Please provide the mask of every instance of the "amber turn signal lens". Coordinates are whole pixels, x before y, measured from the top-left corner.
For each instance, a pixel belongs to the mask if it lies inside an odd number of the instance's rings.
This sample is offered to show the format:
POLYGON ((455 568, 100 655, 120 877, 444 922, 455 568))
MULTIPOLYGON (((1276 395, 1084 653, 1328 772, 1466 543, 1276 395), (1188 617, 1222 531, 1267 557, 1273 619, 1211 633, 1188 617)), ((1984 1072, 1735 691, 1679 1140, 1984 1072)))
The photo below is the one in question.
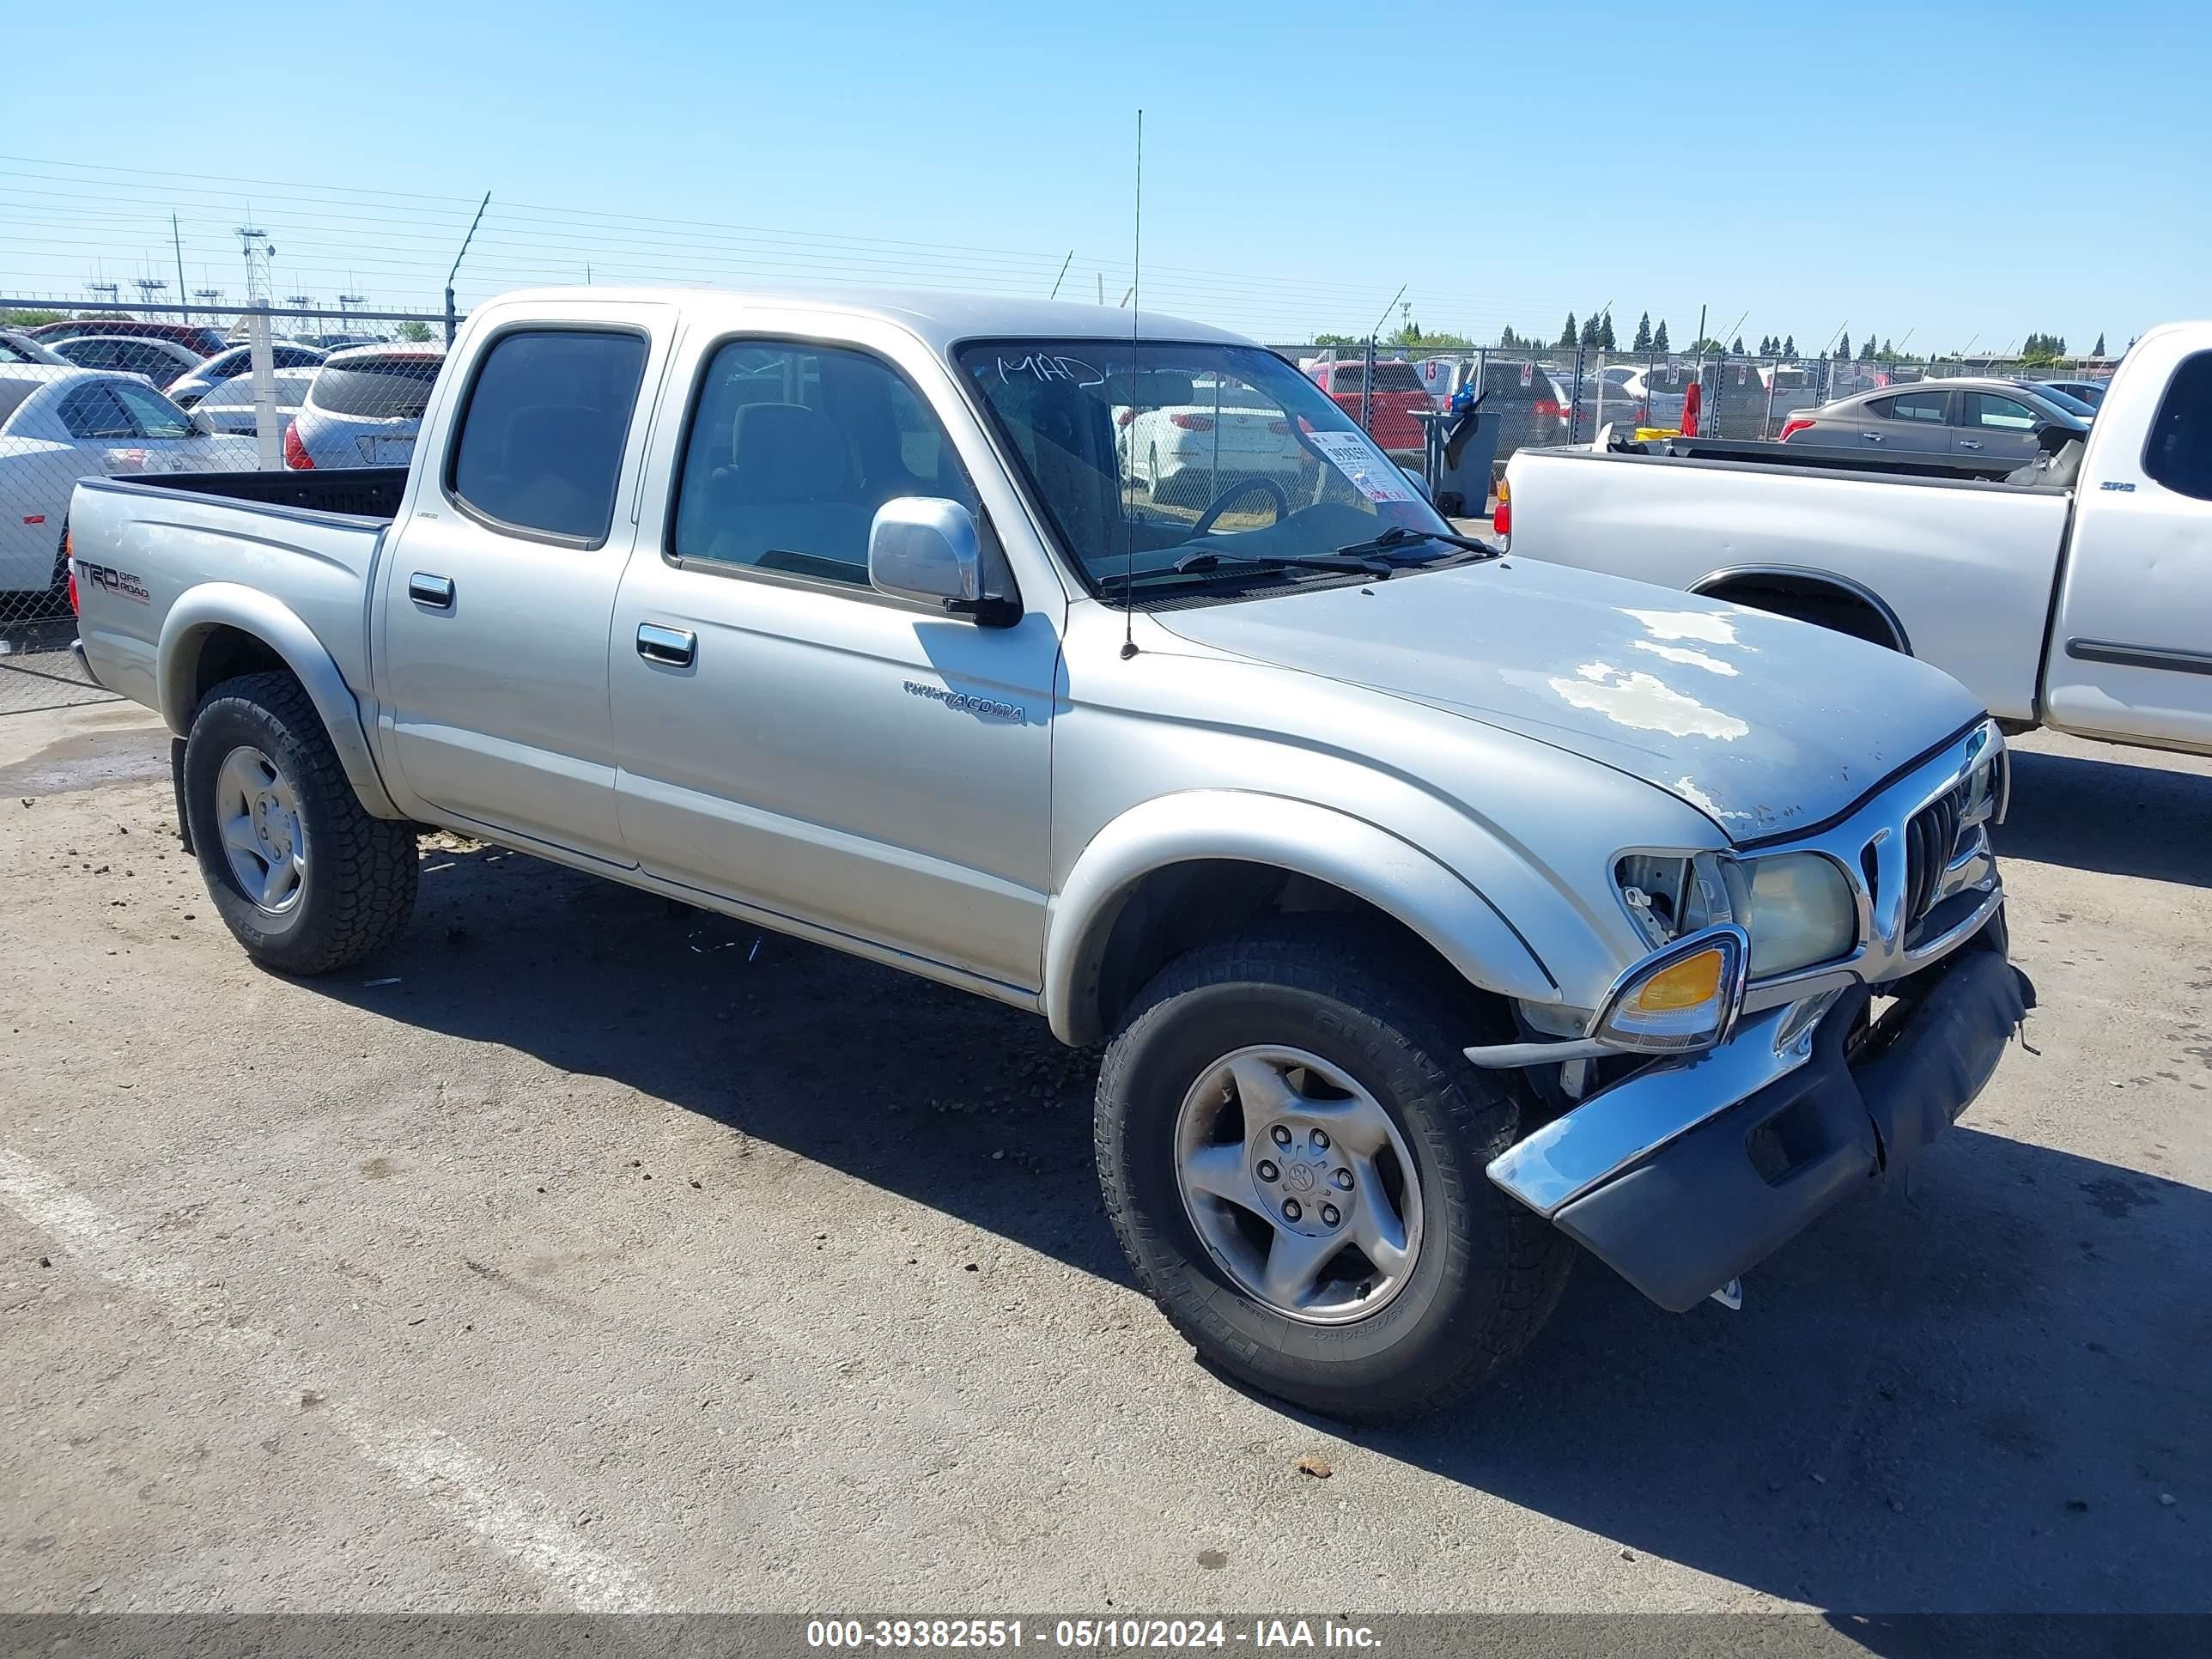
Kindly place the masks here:
POLYGON ((1715 1000, 1720 993, 1726 966, 1724 953, 1717 947, 1688 957, 1656 975, 1641 986, 1631 1000, 1630 1006, 1638 1012, 1656 1013, 1697 1008, 1715 1000))

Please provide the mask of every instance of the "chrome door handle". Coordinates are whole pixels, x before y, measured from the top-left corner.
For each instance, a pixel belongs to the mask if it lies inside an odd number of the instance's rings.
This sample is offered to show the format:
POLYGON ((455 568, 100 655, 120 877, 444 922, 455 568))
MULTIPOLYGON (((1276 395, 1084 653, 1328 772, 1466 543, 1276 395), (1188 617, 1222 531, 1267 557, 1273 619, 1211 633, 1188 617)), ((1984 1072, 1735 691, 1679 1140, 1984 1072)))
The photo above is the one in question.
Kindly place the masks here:
POLYGON ((408 596, 416 605, 433 609, 450 609, 454 602, 454 582, 446 576, 416 571, 410 575, 408 585, 408 596))
POLYGON ((1971 440, 1960 440, 1960 447, 1966 450, 1979 450, 1984 447, 1979 441, 1971 440))
POLYGON ((651 623, 641 623, 636 631, 636 650, 641 658, 650 662, 678 666, 690 665, 696 659, 696 641, 695 633, 651 623))
POLYGON ((1882 434, 1870 432, 1863 432, 1861 435, 1867 441, 1876 443, 1883 441, 1882 434))

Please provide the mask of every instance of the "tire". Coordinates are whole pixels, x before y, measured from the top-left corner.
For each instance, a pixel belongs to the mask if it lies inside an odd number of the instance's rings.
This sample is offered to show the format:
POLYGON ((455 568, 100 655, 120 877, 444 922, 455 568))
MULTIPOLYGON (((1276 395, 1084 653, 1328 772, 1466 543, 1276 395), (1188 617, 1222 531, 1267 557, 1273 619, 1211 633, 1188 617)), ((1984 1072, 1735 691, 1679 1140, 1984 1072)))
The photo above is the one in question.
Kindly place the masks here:
POLYGON ((216 908, 234 937, 258 963, 293 975, 315 975, 345 967, 388 945, 406 927, 416 896, 418 860, 414 825, 372 817, 358 800, 313 703, 299 684, 286 673, 262 672, 234 678, 214 687, 195 715, 185 744, 183 772, 185 809, 196 855, 216 908), (261 848, 298 855, 296 860, 248 851, 243 867, 268 874, 289 864, 289 883, 272 906, 250 887, 225 836, 223 801, 241 785, 249 791, 240 810, 250 826, 264 815, 269 833, 261 848), (256 784, 266 784, 262 797, 250 793, 256 784))
MULTIPOLYGON (((1468 1016, 1393 963, 1386 941, 1334 918, 1310 916, 1275 921, 1176 959, 1151 983, 1109 1047, 1099 1080, 1093 1132, 1108 1218, 1144 1289, 1207 1364, 1266 1393, 1340 1419, 1376 1422, 1418 1417, 1447 1407, 1521 1352, 1557 1304, 1573 1254, 1568 1239, 1490 1183, 1484 1166, 1521 1136, 1522 1107, 1496 1075, 1471 1066, 1458 1052, 1467 1039, 1468 1016), (1275 1046, 1315 1057, 1380 1109, 1413 1165, 1402 1235, 1418 1241, 1410 1266, 1370 1313, 1356 1286, 1326 1324, 1270 1304, 1239 1278, 1237 1237, 1225 1250, 1200 1234, 1197 1216, 1207 1213, 1217 1241, 1224 1213, 1247 1235, 1238 1208, 1187 1196, 1182 1147, 1193 1104, 1212 1097, 1196 1086, 1233 1057, 1275 1046)), ((1204 1150, 1251 1158, 1269 1129, 1244 1120, 1232 1139, 1204 1150)))

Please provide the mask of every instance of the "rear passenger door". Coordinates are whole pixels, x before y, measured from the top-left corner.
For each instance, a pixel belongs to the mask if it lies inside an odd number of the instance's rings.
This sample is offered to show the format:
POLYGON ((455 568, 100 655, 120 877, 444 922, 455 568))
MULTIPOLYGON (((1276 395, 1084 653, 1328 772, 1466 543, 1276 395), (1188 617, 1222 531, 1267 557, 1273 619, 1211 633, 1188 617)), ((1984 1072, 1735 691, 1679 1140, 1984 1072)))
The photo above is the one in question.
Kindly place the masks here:
POLYGON ((1048 862, 1048 771, 1063 594, 1033 583, 1018 622, 998 627, 877 592, 869 583, 866 545, 875 512, 890 499, 915 495, 954 500, 975 514, 984 541, 987 594, 1018 591, 948 420, 961 423, 972 456, 988 462, 989 450, 939 362, 884 330, 882 350, 748 335, 703 341, 663 400, 670 477, 650 486, 666 518, 632 557, 617 607, 611 670, 622 831, 641 868, 670 881, 1030 993, 1039 985, 1048 862), (918 375, 940 384, 938 405, 919 389, 918 375))
POLYGON ((439 817, 626 865, 616 815, 607 672, 609 624, 622 570, 635 536, 633 487, 645 444, 644 408, 666 351, 670 307, 644 304, 565 304, 540 321, 515 307, 456 361, 466 380, 437 386, 394 541, 383 554, 374 672, 386 750, 407 788, 439 817))
POLYGON ((2039 416, 2027 403, 1996 393, 1970 390, 1962 393, 1963 410, 1960 423, 1954 432, 1953 449, 1955 453, 2023 464, 2037 455, 2039 416))

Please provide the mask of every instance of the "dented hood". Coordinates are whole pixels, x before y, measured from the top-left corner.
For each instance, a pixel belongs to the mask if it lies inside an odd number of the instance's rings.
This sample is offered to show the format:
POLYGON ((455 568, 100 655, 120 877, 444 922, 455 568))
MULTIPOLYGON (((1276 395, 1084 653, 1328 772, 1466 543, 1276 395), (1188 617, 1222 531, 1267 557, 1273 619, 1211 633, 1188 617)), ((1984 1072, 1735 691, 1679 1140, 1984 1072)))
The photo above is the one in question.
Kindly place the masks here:
POLYGON ((1510 560, 1154 615, 1171 632, 1207 647, 1422 702, 1591 758, 1654 785, 1705 812, 1735 841, 1784 833, 1832 817, 1983 712, 1976 699, 1948 675, 1906 656, 1814 626, 1638 582, 1531 561, 1510 560))

